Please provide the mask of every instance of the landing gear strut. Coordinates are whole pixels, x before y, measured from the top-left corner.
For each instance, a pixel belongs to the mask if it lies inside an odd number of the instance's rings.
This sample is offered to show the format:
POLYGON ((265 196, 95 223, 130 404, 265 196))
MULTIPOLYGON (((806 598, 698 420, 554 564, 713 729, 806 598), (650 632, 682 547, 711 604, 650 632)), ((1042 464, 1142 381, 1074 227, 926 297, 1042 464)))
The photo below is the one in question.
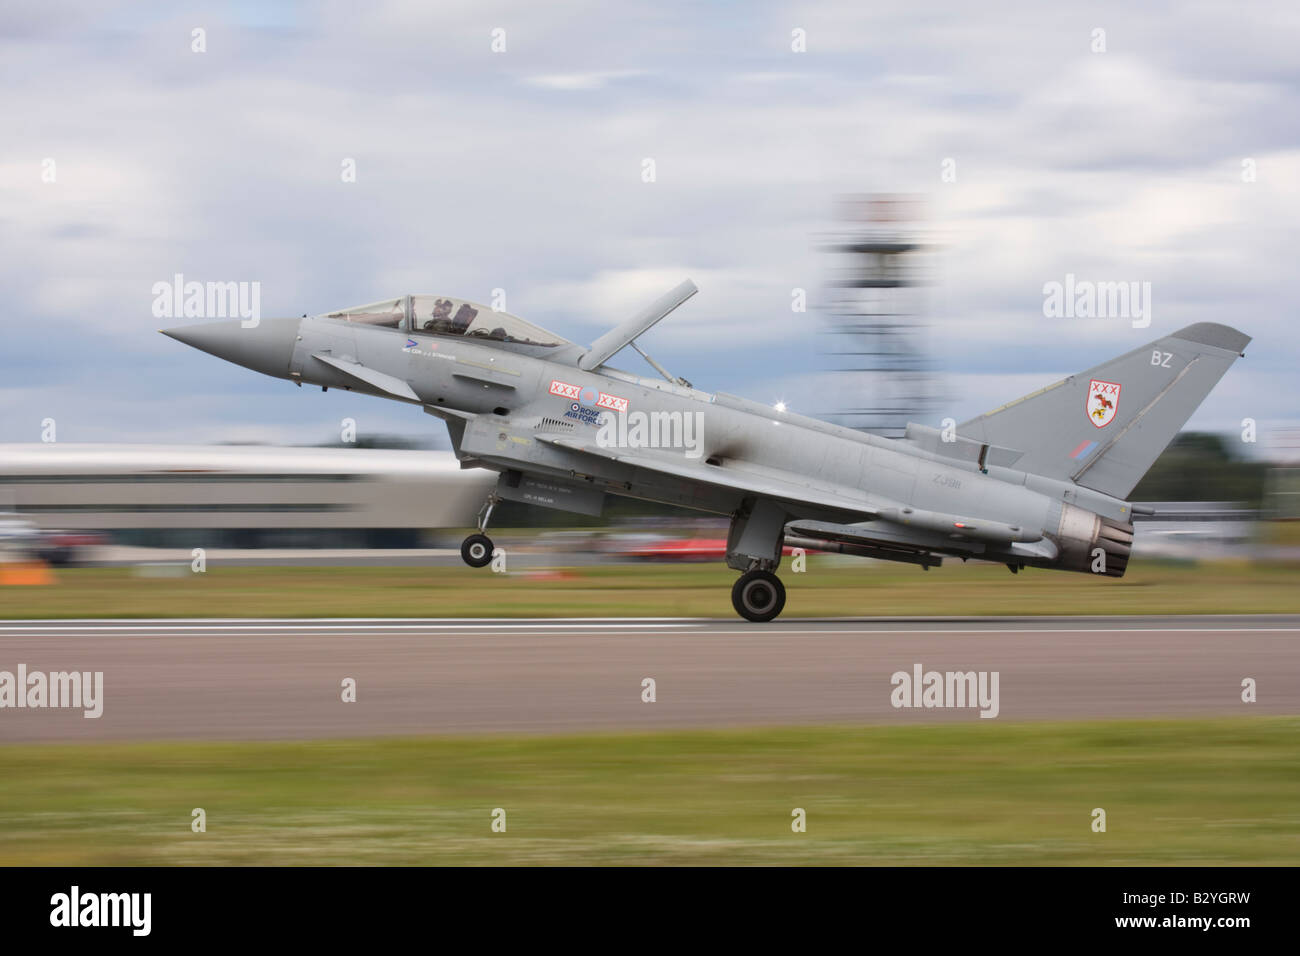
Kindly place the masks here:
POLYGON ((494 551, 494 546, 491 540, 485 533, 494 506, 501 499, 493 493, 478 514, 477 523, 478 533, 467 536, 461 544, 461 555, 466 564, 475 568, 481 568, 491 563, 494 551))
POLYGON ((781 505, 771 500, 747 498, 733 515, 728 535, 726 561, 730 568, 743 572, 732 588, 732 603, 738 614, 751 622, 767 622, 777 617, 784 608, 786 597, 785 588, 774 572, 781 560, 785 526, 788 516, 781 505))
POLYGON ((786 594, 784 586, 778 577, 770 571, 755 569, 742 574, 733 587, 732 592, 732 600, 735 610, 743 617, 752 622, 767 622, 777 617, 783 609, 786 601, 786 594))

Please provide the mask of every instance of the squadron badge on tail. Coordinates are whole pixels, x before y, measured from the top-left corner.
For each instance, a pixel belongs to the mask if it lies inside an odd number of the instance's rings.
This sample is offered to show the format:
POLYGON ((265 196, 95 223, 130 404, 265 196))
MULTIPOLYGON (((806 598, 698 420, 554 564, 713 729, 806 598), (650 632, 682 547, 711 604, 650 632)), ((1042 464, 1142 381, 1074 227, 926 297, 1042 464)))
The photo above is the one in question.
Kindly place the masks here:
POLYGON ((1092 379, 1090 385, 1086 407, 1090 421, 1097 427, 1104 427, 1114 418, 1117 412, 1121 387, 1120 384, 1092 379))

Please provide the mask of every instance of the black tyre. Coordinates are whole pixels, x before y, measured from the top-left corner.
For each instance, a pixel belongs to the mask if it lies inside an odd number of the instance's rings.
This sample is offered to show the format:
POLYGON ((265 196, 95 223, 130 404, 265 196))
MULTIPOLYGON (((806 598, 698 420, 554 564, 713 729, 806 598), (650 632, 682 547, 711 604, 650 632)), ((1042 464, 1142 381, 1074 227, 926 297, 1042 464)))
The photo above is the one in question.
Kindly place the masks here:
POLYGON ((488 536, 481 534, 472 534, 465 538, 461 546, 461 555, 466 564, 471 567, 478 568, 486 566, 491 562, 494 548, 492 541, 488 536))
POLYGON ((750 621, 757 622, 767 622, 777 617, 784 608, 786 597, 785 589, 779 578, 773 573, 762 570, 752 570, 742 575, 733 586, 732 595, 733 605, 738 614, 750 621))

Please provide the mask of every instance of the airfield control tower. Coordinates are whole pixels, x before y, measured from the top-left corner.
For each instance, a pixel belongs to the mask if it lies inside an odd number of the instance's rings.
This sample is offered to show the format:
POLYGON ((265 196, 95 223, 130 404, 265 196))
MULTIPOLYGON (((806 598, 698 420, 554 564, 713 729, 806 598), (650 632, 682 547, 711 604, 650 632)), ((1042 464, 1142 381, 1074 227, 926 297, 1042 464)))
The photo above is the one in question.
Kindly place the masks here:
POLYGON ((920 197, 877 194, 854 194, 837 199, 835 233, 820 244, 832 260, 826 282, 828 357, 827 404, 821 415, 838 424, 888 437, 901 437, 908 421, 929 422, 939 404, 932 363, 924 350, 924 288, 932 246, 920 234, 925 205, 920 197))

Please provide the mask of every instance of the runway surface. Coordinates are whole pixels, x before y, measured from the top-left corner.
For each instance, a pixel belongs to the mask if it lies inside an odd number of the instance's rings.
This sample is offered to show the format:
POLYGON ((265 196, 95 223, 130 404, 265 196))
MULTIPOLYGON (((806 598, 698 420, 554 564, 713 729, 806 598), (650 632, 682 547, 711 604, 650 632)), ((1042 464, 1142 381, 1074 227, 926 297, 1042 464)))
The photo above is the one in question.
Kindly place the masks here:
POLYGON ((1300 616, 1159 617, 783 620, 765 626, 736 621, 665 619, 482 620, 125 620, 0 622, 0 672, 103 671, 103 716, 88 720, 79 709, 0 709, 0 741, 204 738, 233 739, 314 738, 481 732, 554 732, 756 725, 921 723, 937 721, 988 723, 974 708, 931 709, 891 707, 891 674, 914 670, 999 672, 999 720, 1300 714, 1300 616), (1242 703, 1242 679, 1257 680, 1258 702, 1242 703), (356 703, 341 700, 344 678, 356 680, 356 703), (642 702, 643 678, 655 680, 656 702, 642 702))

